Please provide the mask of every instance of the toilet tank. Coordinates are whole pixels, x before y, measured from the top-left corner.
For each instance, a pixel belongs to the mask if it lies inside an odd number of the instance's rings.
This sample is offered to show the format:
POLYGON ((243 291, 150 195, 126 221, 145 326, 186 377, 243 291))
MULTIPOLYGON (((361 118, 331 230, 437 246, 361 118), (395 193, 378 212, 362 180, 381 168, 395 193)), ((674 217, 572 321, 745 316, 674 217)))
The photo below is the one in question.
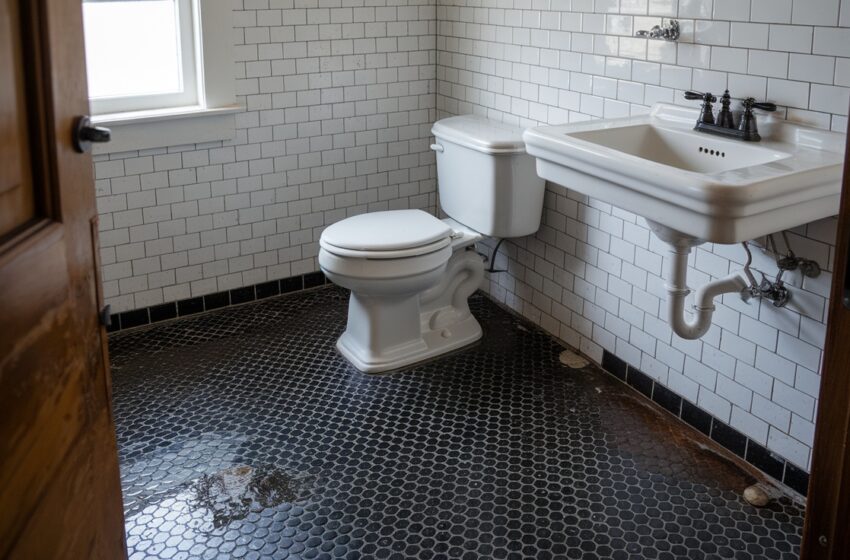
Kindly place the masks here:
POLYGON ((465 115, 438 120, 431 129, 436 139, 432 147, 436 152, 440 206, 448 216, 484 235, 500 238, 522 237, 538 231, 541 219, 545 187, 545 181, 537 176, 534 158, 526 153, 522 135, 524 129, 473 115, 465 115))

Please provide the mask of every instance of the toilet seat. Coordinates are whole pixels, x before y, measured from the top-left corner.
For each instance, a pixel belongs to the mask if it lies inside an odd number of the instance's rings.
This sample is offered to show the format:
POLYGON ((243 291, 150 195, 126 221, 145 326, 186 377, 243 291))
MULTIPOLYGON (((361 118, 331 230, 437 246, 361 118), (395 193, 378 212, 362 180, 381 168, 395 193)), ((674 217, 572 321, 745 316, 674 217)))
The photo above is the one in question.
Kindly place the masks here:
MULTIPOLYGON (((323 248, 319 254, 319 261, 320 265, 328 276, 344 277, 362 280, 381 281, 396 281, 429 273, 444 268, 452 255, 452 249, 447 243, 442 248, 432 252, 405 258, 370 258, 341 256, 323 248)), ((372 285, 376 288, 380 285, 376 283, 372 285)), ((397 288, 402 289, 401 282, 397 288)))
POLYGON ((421 210, 414 210, 385 211, 353 216, 332 225, 325 229, 320 238, 320 247, 338 256, 369 259, 392 259, 412 257, 437 252, 451 243, 452 228, 444 222, 421 210))
POLYGON ((446 237, 435 242, 428 244, 404 249, 390 250, 361 250, 344 248, 335 246, 329 243, 325 239, 320 239, 320 247, 325 250, 337 256, 364 259, 399 259, 420 256, 436 252, 445 247, 451 245, 451 237, 446 237))

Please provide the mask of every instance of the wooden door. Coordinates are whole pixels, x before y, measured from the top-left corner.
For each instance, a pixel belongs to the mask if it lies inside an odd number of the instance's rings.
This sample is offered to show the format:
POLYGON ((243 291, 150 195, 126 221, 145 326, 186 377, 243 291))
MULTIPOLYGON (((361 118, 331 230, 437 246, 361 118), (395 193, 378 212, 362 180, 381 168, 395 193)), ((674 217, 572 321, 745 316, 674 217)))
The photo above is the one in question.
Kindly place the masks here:
POLYGON ((122 505, 106 356, 105 333, 98 321, 99 289, 96 249, 97 224, 91 158, 72 150, 72 129, 75 118, 88 112, 80 0, 0 0, 0 557, 32 560, 60 558, 112 560, 125 557, 122 505))
POLYGON ((831 293, 827 334, 817 417, 812 466, 807 502, 803 544, 801 557, 806 560, 822 559, 845 560, 850 557, 850 260, 847 255, 850 250, 850 142, 845 152, 844 171, 833 282, 831 293))

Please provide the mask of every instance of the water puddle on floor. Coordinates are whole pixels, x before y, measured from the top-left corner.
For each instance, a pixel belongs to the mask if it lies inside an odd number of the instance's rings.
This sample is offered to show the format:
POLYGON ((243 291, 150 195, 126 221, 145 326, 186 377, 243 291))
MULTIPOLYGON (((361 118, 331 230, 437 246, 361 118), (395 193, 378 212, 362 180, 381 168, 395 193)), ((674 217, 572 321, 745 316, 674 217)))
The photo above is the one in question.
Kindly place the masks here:
POLYGON ((213 527, 219 528, 246 517, 252 512, 257 512, 283 504, 296 501, 306 482, 304 479, 297 479, 270 464, 254 467, 240 464, 209 475, 204 475, 191 484, 188 490, 187 502, 196 509, 203 509, 211 513, 213 527))

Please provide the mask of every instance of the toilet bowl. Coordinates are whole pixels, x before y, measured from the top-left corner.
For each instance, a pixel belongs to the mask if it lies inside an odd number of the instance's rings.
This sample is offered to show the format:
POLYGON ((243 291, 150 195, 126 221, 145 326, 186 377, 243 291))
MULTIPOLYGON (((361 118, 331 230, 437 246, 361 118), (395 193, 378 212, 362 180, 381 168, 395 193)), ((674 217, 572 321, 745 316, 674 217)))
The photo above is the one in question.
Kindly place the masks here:
POLYGON ((422 210, 397 210, 357 216, 330 226, 320 240, 319 263, 326 276, 334 283, 351 291, 346 330, 337 342, 337 349, 359 370, 372 373, 400 368, 470 344, 481 337, 481 327, 469 311, 466 299, 479 287, 484 275, 483 257, 474 251, 473 243, 482 237, 450 219, 440 220, 422 210))
POLYGON ((527 235, 538 229, 542 212, 544 183, 535 174, 533 159, 525 153, 521 129, 472 115, 439 120, 432 129, 438 141, 432 147, 437 153, 439 189, 443 209, 450 217, 441 220, 421 210, 398 210, 369 213, 346 218, 326 228, 320 238, 319 265, 330 281, 351 291, 346 329, 337 342, 338 351, 360 371, 376 373, 411 365, 471 344, 482 336, 482 329, 468 308, 468 299, 480 286, 484 276, 484 257, 475 250, 475 243, 485 235, 504 237, 527 235))

